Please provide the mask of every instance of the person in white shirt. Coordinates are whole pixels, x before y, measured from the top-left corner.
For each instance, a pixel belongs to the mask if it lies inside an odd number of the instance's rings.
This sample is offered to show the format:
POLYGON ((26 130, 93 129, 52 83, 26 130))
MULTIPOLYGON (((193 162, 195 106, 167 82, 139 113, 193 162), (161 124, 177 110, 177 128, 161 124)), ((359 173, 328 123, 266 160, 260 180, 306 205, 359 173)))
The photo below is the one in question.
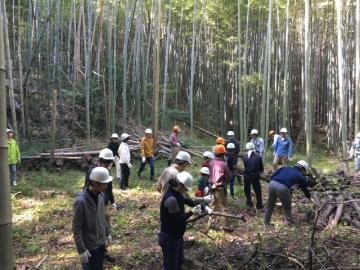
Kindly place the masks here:
POLYGON ((130 174, 130 169, 132 166, 130 162, 131 160, 130 149, 129 151, 128 141, 130 137, 130 135, 124 132, 121 136, 121 141, 122 141, 119 147, 118 151, 120 162, 121 171, 120 184, 120 189, 125 190, 128 188, 128 182, 130 174))

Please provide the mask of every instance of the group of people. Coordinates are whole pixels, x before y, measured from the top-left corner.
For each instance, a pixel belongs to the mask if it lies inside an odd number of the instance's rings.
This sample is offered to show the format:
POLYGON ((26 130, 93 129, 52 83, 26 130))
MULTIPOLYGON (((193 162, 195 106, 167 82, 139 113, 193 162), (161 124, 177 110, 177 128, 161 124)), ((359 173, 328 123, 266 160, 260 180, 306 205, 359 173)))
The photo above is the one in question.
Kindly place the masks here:
MULTIPOLYGON (((250 132, 251 140, 245 147, 246 153, 241 153, 240 143, 236 139, 233 131, 228 131, 226 140, 221 137, 217 138, 216 143, 212 151, 203 152, 204 160, 200 171, 200 175, 194 197, 189 196, 194 184, 194 179, 187 169, 193 162, 189 153, 181 150, 181 144, 178 136, 180 131, 179 127, 174 127, 171 137, 172 147, 168 167, 164 169, 158 180, 156 188, 161 195, 160 210, 160 230, 158 238, 163 254, 163 269, 181 269, 184 257, 184 247, 183 238, 189 218, 194 215, 210 215, 209 225, 229 232, 234 230, 228 218, 224 218, 224 222, 218 222, 211 214, 218 212, 227 212, 227 185, 230 184, 230 195, 234 197, 234 188, 235 178, 240 176, 237 172, 238 157, 242 159, 243 167, 244 191, 247 205, 252 207, 251 192, 252 185, 256 195, 256 209, 263 209, 260 180, 260 175, 264 170, 264 159, 265 151, 263 139, 259 137, 257 129, 250 132), (190 211, 186 211, 185 205, 192 207, 190 211)), ((115 259, 108 255, 106 247, 112 239, 110 231, 110 211, 117 208, 112 191, 112 182, 113 178, 110 173, 112 162, 117 167, 116 175, 120 182, 120 189, 127 189, 131 165, 131 159, 128 143, 130 136, 124 132, 120 137, 116 134, 112 135, 108 147, 100 151, 98 164, 90 169, 86 176, 83 190, 77 198, 74 205, 73 232, 76 245, 84 269, 103 269, 104 259, 114 263, 115 259)), ((295 185, 299 185, 309 199, 311 198, 304 175, 310 166, 304 161, 298 161, 293 168, 285 166, 274 172, 268 185, 269 197, 264 219, 265 225, 270 225, 271 216, 277 199, 282 203, 287 222, 292 224, 293 220, 291 209, 291 190, 295 185)), ((150 129, 146 129, 140 144, 141 154, 141 164, 138 171, 138 176, 140 176, 146 164, 150 165, 150 179, 154 180, 154 153, 155 143, 150 129)), ((290 146, 291 141, 283 128, 274 142, 275 157, 273 166, 277 165, 275 161, 286 165, 292 155, 284 149, 290 146)))

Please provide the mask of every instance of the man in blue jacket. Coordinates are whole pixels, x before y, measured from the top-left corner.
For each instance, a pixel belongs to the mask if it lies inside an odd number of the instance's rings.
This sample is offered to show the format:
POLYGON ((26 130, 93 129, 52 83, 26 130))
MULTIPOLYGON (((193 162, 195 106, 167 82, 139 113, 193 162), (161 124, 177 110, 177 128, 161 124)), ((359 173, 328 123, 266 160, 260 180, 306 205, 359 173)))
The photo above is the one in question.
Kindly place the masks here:
POLYGON ((293 143, 290 137, 288 137, 288 132, 286 128, 282 128, 280 131, 280 135, 277 139, 274 146, 275 156, 273 163, 274 170, 275 169, 277 169, 277 166, 280 165, 286 166, 291 159, 293 154, 293 143))
POLYGON ((268 190, 269 192, 267 210, 266 208, 264 223, 266 225, 270 225, 270 222, 277 198, 279 198, 283 208, 286 219, 289 225, 294 222, 292 215, 292 198, 291 191, 295 186, 299 186, 304 193, 307 198, 313 202, 313 200, 307 187, 307 183, 304 175, 310 168, 307 162, 303 160, 299 160, 294 167, 283 167, 278 170, 272 175, 271 180, 269 184, 268 190))

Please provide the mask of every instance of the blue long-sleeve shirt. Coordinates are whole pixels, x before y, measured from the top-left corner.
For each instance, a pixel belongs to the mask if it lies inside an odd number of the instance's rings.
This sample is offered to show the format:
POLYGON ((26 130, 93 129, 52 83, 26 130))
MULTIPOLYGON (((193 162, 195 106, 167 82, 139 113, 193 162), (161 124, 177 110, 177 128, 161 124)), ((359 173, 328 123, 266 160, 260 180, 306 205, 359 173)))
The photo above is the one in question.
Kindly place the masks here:
POLYGON ((277 139, 275 146, 275 155, 279 157, 286 157, 291 158, 293 154, 293 143, 291 139, 289 137, 285 139, 283 137, 279 136, 277 139))
POLYGON ((271 180, 282 184, 289 188, 290 190, 296 185, 298 185, 304 193, 307 198, 311 197, 309 190, 308 191, 306 180, 304 176, 300 171, 300 170, 295 167, 283 167, 278 170, 272 175, 271 180))

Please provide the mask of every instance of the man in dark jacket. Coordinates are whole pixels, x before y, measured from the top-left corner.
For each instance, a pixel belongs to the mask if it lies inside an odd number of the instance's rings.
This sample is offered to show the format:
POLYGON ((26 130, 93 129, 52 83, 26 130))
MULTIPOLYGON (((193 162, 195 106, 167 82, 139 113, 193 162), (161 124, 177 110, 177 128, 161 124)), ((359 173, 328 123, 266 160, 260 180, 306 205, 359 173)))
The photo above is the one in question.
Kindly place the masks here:
POLYGON ((256 208, 261 209, 263 208, 261 188, 260 181, 260 173, 264 171, 262 159, 255 151, 255 145, 249 141, 246 145, 247 154, 243 156, 244 169, 245 167, 244 174, 244 193, 246 197, 246 204, 251 207, 253 206, 251 195, 251 185, 255 191, 256 197, 256 208))
POLYGON ((308 163, 303 160, 299 160, 294 167, 283 167, 278 170, 272 175, 268 190, 269 190, 268 203, 267 209, 265 214, 264 225, 270 225, 271 217, 278 197, 283 207, 284 213, 288 224, 292 224, 294 221, 292 215, 292 200, 291 191, 295 186, 299 186, 304 193, 307 198, 312 202, 314 202, 307 187, 307 183, 304 175, 309 169, 308 163))
POLYGON ((238 158, 240 151, 240 144, 238 140, 236 140, 234 131, 231 131, 231 130, 227 132, 227 139, 225 147, 227 148, 227 146, 229 143, 233 143, 235 145, 234 154, 235 157, 238 158))
POLYGON ((109 144, 108 143, 108 148, 113 152, 113 156, 114 158, 113 163, 115 164, 116 168, 116 177, 118 181, 119 182, 120 182, 121 170, 120 166, 120 162, 118 153, 119 145, 120 145, 119 141, 119 137, 117 133, 113 133, 111 137, 111 140, 109 144))
MULTIPOLYGON (((170 182, 170 186, 162 199, 160 210, 160 217, 161 227, 159 235, 159 245, 161 246, 163 255, 163 270, 181 270, 184 258, 184 247, 183 236, 185 232, 187 220, 194 214, 197 215, 201 214, 201 205, 196 206, 189 212, 185 212, 185 205, 194 206, 194 202, 186 197, 186 193, 191 190, 193 182, 192 176, 187 172, 181 172, 176 176, 176 180, 172 179, 170 182)), ((211 209, 205 206, 205 211, 211 214, 211 209)))
POLYGON ((92 171, 89 177, 90 178, 89 185, 80 193, 75 202, 74 207, 74 213, 72 227, 74 239, 81 262, 84 270, 102 270, 104 261, 105 251, 105 243, 111 241, 110 229, 105 219, 104 200, 103 192, 106 190, 107 184, 111 182, 113 178, 110 175, 108 169, 101 167, 95 167, 92 171))
MULTIPOLYGON (((98 163, 94 166, 90 167, 86 175, 85 179, 84 190, 88 187, 89 187, 90 181, 90 176, 93 169, 97 167, 103 167, 109 170, 109 168, 113 162, 114 158, 113 154, 111 150, 107 148, 100 150, 98 163)), ((105 217, 109 227, 111 226, 111 220, 109 210, 110 206, 112 206, 114 210, 117 210, 117 206, 114 199, 112 182, 109 182, 105 190, 103 195, 103 199, 105 207, 105 217)), ((113 263, 117 262, 115 258, 107 254, 107 250, 105 250, 105 258, 108 262, 113 263)))

